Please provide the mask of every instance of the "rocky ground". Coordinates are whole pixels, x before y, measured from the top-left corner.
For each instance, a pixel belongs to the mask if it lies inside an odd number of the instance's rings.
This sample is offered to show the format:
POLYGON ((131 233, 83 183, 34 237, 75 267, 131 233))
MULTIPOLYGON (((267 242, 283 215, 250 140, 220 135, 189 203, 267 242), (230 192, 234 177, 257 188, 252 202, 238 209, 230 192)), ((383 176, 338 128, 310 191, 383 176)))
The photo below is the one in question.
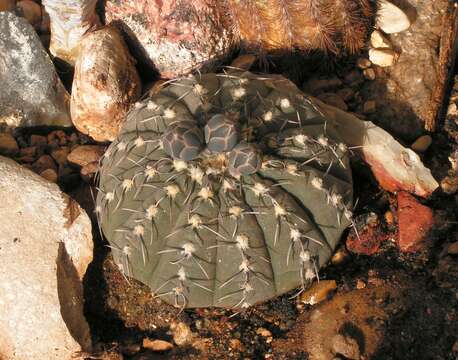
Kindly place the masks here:
MULTIPOLYGON (((70 324, 79 331, 57 337, 58 344, 51 358, 62 359, 65 353, 79 348, 72 338, 88 346, 74 356, 83 359, 411 359, 455 359, 458 355, 458 242, 457 220, 458 163, 458 67, 446 97, 447 104, 434 132, 426 133, 423 129, 430 108, 420 101, 440 78, 438 71, 419 85, 415 82, 418 71, 434 71, 439 55, 435 52, 440 30, 420 26, 427 20, 426 12, 435 13, 428 2, 416 1, 417 20, 410 31, 390 36, 377 31, 372 34, 367 52, 357 57, 346 58, 298 83, 304 91, 331 105, 370 120, 392 132, 400 142, 416 151, 440 183, 440 187, 429 199, 420 199, 406 192, 390 193, 381 187, 366 164, 356 156, 351 160, 358 203, 355 211, 358 236, 353 228, 346 233, 329 266, 320 272, 320 282, 297 297, 293 292, 240 312, 229 309, 191 309, 182 312, 154 297, 148 287, 132 279, 126 279, 114 264, 106 241, 101 237, 94 214, 98 162, 109 144, 93 140, 73 127, 56 127, 53 120, 38 116, 31 102, 27 113, 8 118, 6 125, 27 123, 39 118, 36 124, 11 131, 5 125, 0 132, 0 154, 21 164, 22 168, 1 159, 2 166, 13 174, 17 187, 5 187, 9 177, 0 174, 0 194, 15 194, 28 205, 28 198, 20 196, 22 180, 31 182, 42 196, 35 201, 49 201, 49 209, 42 208, 23 220, 20 215, 2 218, 23 221, 18 227, 40 224, 40 213, 49 210, 55 220, 39 234, 49 234, 48 252, 59 254, 57 262, 58 279, 49 286, 56 289, 43 302, 43 308, 31 310, 31 318, 40 313, 61 312, 64 319, 45 326, 65 327, 70 324), (66 252, 56 245, 63 239, 86 239, 91 236, 82 207, 92 220, 93 260, 69 241, 65 245, 66 252), (415 49, 424 44, 431 46, 414 72, 410 69, 415 49), (64 293, 71 294, 74 307, 61 309, 63 284, 73 284, 64 293), (45 232, 52 228, 62 228, 61 232, 45 232), (68 200, 65 194, 76 200, 79 205, 68 200), (77 272, 66 259, 71 257, 77 272), (23 173, 24 167, 32 171, 23 173)), ((19 259, 21 238, 13 232, 0 241, 0 252, 19 259)), ((18 331, 23 352, 10 359, 33 358, 35 344, 27 340, 27 326, 18 331)), ((48 96, 54 96, 55 112, 60 112, 65 94, 58 84, 45 83, 48 96)), ((13 341, 6 336, 5 340, 0 337, 0 358, 13 341)), ((37 264, 35 284, 50 275, 37 264)), ((46 28, 37 20, 36 30, 42 35, 41 40, 47 44, 46 28)), ((13 288, 19 283, 2 281, 0 291, 13 288)), ((4 270, 20 272, 11 259, 11 267, 0 267, 0 275, 4 270)), ((46 74, 51 63, 43 56, 42 71, 46 74)), ((59 75, 67 86, 68 72, 59 71, 59 75)), ((9 298, 0 303, 10 307, 17 299, 9 298)), ((22 69, 27 73, 32 65, 23 60, 22 69)), ((14 314, 16 322, 20 323, 25 314, 14 314)), ((46 260, 54 273, 54 257, 46 260)), ((15 106, 17 99, 8 103, 5 95, 5 103, 15 106)))

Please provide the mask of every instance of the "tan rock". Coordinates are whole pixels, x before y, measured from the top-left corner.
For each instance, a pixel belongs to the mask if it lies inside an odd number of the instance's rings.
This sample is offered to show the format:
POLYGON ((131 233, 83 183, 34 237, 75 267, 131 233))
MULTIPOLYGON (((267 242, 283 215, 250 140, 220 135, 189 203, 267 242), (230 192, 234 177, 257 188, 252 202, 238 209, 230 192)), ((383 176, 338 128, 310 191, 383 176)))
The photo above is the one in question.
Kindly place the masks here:
POLYGON ((322 280, 319 282, 315 283, 312 287, 301 294, 300 300, 305 303, 310 305, 314 305, 319 303, 328 299, 328 297, 337 287, 335 280, 322 280))
POLYGON ((92 261, 93 248, 91 223, 85 212, 71 199, 60 191, 57 185, 50 183, 11 160, 0 157, 0 245, 2 256, 0 264, 0 358, 7 360, 60 360, 69 359, 77 350, 91 351, 90 331, 83 312, 83 290, 82 281, 89 263, 92 261))
POLYGON ((387 67, 392 66, 395 62, 398 56, 396 52, 391 49, 370 49, 369 52, 369 57, 373 64, 383 67, 387 67))
POLYGON ((370 45, 374 48, 391 48, 392 46, 390 41, 378 30, 374 30, 371 34, 370 39, 370 45))
POLYGON ((51 157, 60 165, 65 165, 67 162, 67 158, 70 152, 70 149, 67 147, 61 147, 56 149, 51 152, 51 157))
POLYGON ((14 137, 9 133, 0 133, 0 154, 5 155, 12 156, 16 154, 19 150, 18 144, 17 143, 14 137))
POLYGON ((173 332, 173 339, 175 343, 179 346, 187 345, 188 344, 192 341, 193 335, 191 330, 189 326, 182 322, 177 323, 179 324, 174 324, 171 328, 173 332))
POLYGON ((398 7, 392 3, 386 0, 380 0, 379 9, 377 13, 377 17, 376 24, 382 31, 388 34, 396 33, 404 31, 408 29, 411 24, 409 19, 405 13, 398 7))
POLYGON ((55 183, 57 183, 58 179, 58 175, 55 170, 51 169, 47 169, 40 173, 40 176, 49 181, 55 183))
POLYGON ((173 344, 167 341, 161 340, 151 340, 147 338, 146 338, 144 339, 143 340, 143 347, 146 349, 153 351, 159 351, 157 352, 165 351, 169 350, 173 348, 173 344))
POLYGON ((132 103, 140 96, 141 88, 141 82, 135 66, 135 62, 129 53, 128 49, 119 31, 112 25, 86 35, 81 43, 80 54, 76 61, 71 101, 71 111, 72 121, 79 130, 99 141, 111 141, 115 139, 129 109, 132 103))
POLYGON ((448 246, 447 251, 449 255, 458 255, 458 241, 456 241, 448 246))
POLYGON ((97 145, 79 145, 72 150, 66 159, 71 163, 83 167, 89 164, 94 162, 98 162, 100 158, 101 158, 105 151, 105 147, 97 145))
POLYGON ((363 69, 363 74, 366 79, 371 81, 375 80, 376 76, 375 70, 372 68, 368 68, 364 70, 363 69))
POLYGON ((92 181, 95 175, 99 168, 99 162, 92 162, 90 163, 85 165, 81 168, 80 173, 81 178, 88 183, 92 181))
POLYGON ((359 58, 356 63, 357 67, 359 67, 361 69, 365 69, 369 68, 372 64, 370 60, 366 58, 359 58))
POLYGON ((411 145, 411 149, 417 152, 424 152, 428 149, 432 142, 432 137, 428 135, 424 135, 420 137, 411 145))

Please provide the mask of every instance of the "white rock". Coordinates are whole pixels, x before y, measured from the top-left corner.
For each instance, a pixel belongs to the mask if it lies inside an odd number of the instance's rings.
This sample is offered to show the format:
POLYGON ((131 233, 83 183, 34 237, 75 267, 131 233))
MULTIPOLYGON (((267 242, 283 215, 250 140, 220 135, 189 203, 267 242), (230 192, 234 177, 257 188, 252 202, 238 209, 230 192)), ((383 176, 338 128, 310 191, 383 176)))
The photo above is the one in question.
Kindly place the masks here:
POLYGON ((378 30, 374 30, 371 34, 370 39, 370 45, 374 48, 391 48, 392 46, 391 42, 378 30))
POLYGON ((387 67, 392 66, 395 62, 398 56, 396 52, 391 49, 370 49, 369 52, 369 58, 373 64, 383 67, 387 67))
POLYGON ((47 181, 9 159, 0 156, 0 255, 2 259, 0 263, 0 359, 5 360, 68 360, 75 351, 90 350, 91 344, 89 328, 83 314, 83 295, 82 280, 88 265, 92 260, 93 247, 90 221, 86 213, 71 199, 60 191, 58 186, 47 181))
POLYGON ((408 29, 411 24, 409 19, 405 13, 398 7, 390 2, 385 0, 381 0, 379 9, 377 13, 377 18, 376 25, 384 32, 388 34, 397 33, 408 29))

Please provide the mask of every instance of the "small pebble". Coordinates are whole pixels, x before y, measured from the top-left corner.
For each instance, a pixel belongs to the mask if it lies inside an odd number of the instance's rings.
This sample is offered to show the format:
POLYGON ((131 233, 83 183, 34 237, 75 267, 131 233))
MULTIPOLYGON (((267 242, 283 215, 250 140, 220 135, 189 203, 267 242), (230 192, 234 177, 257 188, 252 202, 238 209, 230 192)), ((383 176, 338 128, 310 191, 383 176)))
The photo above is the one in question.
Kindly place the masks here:
POLYGON ((70 163, 81 166, 82 167, 90 163, 99 161, 100 157, 104 154, 105 150, 104 146, 94 145, 79 145, 73 149, 70 153, 67 158, 70 163))
POLYGON ((261 327, 256 330, 256 332, 257 334, 267 338, 267 337, 271 337, 272 335, 272 334, 269 330, 262 327, 261 327))
POLYGON ((14 137, 9 133, 0 133, 0 154, 3 155, 12 156, 16 154, 19 150, 19 147, 14 137))
POLYGON ((337 250, 333 256, 332 255, 331 262, 332 264, 337 266, 342 264, 348 259, 349 255, 347 250, 343 247, 337 250))
POLYGON ((363 69, 363 74, 366 79, 371 81, 375 80, 376 76, 375 72, 373 68, 369 68, 364 70, 363 69))
POLYGON ((411 24, 409 19, 405 13, 398 7, 390 2, 386 0, 381 0, 377 14, 376 20, 376 24, 381 30, 387 34, 398 33, 407 30, 411 24))
POLYGON ((58 176, 55 170, 51 169, 47 169, 40 173, 40 176, 51 182, 56 183, 57 183, 58 179, 58 176))
POLYGON ((57 172, 57 167, 53 159, 50 155, 43 155, 39 158, 33 163, 33 167, 37 173, 41 174, 44 171, 48 169, 52 169, 57 172))
POLYGON ((167 341, 161 340, 151 340, 147 338, 146 338, 144 339, 143 340, 143 348, 153 351, 157 351, 160 352, 169 350, 173 348, 173 344, 167 341))
POLYGON ((356 65, 361 69, 365 69, 369 68, 372 64, 370 60, 366 58, 359 58, 357 61, 356 65))
POLYGON ((20 149, 19 152, 20 156, 23 157, 35 157, 37 152, 37 148, 34 146, 30 146, 32 147, 25 147, 20 149))
POLYGON ((383 67, 387 67, 392 66, 395 62, 397 58, 397 53, 391 49, 370 49, 369 52, 369 57, 373 64, 383 67))
POLYGON ((188 344, 192 341, 193 336, 192 332, 190 328, 187 324, 181 322, 177 324, 174 324, 171 328, 173 332, 173 339, 175 343, 179 346, 182 346, 188 344))
POLYGON ((363 113, 368 114, 374 113, 376 110, 376 101, 374 100, 367 100, 363 105, 363 113))
POLYGON ((450 195, 452 195, 458 192, 458 177, 456 176, 446 176, 441 182, 441 187, 444 192, 450 195))
POLYGON ((30 138, 30 146, 36 146, 38 147, 47 145, 47 138, 44 136, 33 134, 30 138))
POLYGON ((358 290, 363 289, 366 287, 366 283, 360 279, 358 279, 356 283, 356 287, 358 290))
POLYGON ((391 48, 392 46, 390 41, 378 30, 374 30, 371 34, 370 39, 370 45, 374 48, 391 48))
POLYGON ((317 97, 325 103, 340 109, 344 111, 348 111, 348 107, 341 97, 334 93, 324 93, 317 96, 317 97))
POLYGON ((422 135, 424 136, 420 136, 411 146, 412 147, 410 148, 416 152, 424 152, 428 149, 432 142, 432 137, 428 135, 422 135))
POLYGON ((52 158, 60 165, 65 165, 67 162, 67 158, 70 151, 71 150, 67 147, 61 147, 52 151, 51 154, 52 158))
POLYGON ((384 215, 385 221, 387 224, 388 225, 393 225, 394 221, 394 216, 392 212, 393 211, 387 210, 389 211, 386 211, 384 215))
POLYGON ((80 175, 84 181, 88 182, 89 183, 91 182, 95 174, 98 170, 99 166, 99 163, 97 162, 92 162, 82 167, 80 171, 80 175))
POLYGON ((336 290, 337 286, 335 280, 323 280, 316 283, 309 289, 302 293, 300 297, 300 301, 306 304, 313 305, 319 303, 328 299, 328 297, 332 291, 336 290))
POLYGON ((448 246, 447 251, 449 255, 458 255, 458 241, 456 241, 448 246))

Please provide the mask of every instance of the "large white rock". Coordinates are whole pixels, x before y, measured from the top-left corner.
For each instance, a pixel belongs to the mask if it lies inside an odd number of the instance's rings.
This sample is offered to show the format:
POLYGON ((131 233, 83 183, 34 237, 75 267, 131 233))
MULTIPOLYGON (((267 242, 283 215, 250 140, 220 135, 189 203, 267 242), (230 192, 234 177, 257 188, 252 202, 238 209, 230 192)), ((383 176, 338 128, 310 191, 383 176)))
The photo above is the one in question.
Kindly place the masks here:
POLYGON ((386 0, 381 0, 377 14, 377 18, 376 25, 383 31, 387 34, 398 33, 406 30, 410 27, 411 23, 408 17, 405 12, 395 5, 390 2, 386 0))
POLYGON ((76 202, 61 192, 57 185, 49 182, 9 159, 0 156, 0 340, 0 360, 63 360, 70 359, 74 351, 90 350, 91 342, 89 327, 83 314, 83 293, 82 280, 88 265, 92 261, 93 247, 90 221, 87 215, 76 202))

